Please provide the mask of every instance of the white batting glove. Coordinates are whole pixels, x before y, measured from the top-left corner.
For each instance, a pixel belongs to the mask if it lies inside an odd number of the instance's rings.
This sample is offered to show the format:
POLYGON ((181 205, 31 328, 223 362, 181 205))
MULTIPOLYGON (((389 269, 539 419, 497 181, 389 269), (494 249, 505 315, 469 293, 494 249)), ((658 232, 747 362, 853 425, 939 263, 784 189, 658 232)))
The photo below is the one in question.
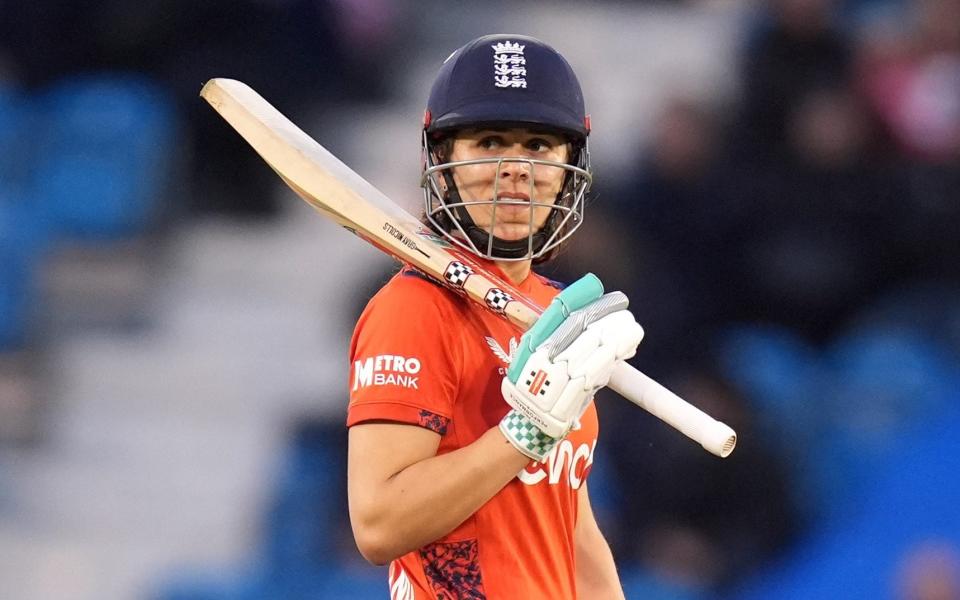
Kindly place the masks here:
POLYGON ((566 436, 585 411, 597 391, 606 385, 617 363, 633 356, 643 336, 643 330, 627 309, 627 297, 618 291, 598 297, 603 288, 594 276, 588 275, 563 292, 535 325, 521 339, 517 355, 501 386, 504 398, 513 408, 500 423, 500 428, 509 441, 523 453, 534 460, 542 460, 559 440, 566 436))

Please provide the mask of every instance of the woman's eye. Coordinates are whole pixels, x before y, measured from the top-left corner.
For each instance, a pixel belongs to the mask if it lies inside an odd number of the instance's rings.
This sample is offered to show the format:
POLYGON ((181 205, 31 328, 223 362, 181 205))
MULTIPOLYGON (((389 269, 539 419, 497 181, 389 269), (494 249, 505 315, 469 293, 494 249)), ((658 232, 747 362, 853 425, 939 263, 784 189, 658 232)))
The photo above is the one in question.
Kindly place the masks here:
POLYGON ((527 144, 528 149, 532 151, 541 152, 550 150, 551 146, 546 140, 540 139, 532 139, 527 144))

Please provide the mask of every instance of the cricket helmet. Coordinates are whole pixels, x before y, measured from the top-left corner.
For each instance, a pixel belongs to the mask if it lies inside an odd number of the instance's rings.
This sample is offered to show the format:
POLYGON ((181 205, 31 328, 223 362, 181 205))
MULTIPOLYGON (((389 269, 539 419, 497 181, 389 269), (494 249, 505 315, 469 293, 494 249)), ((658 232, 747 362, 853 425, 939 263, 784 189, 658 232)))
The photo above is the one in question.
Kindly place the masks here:
MULTIPOLYGON (((590 130, 589 117, 585 112, 581 87, 570 65, 557 51, 538 39, 521 35, 498 34, 479 37, 453 52, 443 64, 432 86, 425 113, 422 141, 424 163, 421 184, 424 189, 426 221, 440 233, 461 247, 488 259, 545 261, 552 257, 557 249, 582 223, 585 203, 592 178, 587 140, 590 130), (462 163, 450 162, 441 150, 444 142, 461 129, 529 128, 557 134, 569 142, 571 150, 567 164, 521 157, 504 157, 479 160, 498 164, 497 181, 504 161, 528 163, 532 173, 538 165, 560 167, 566 171, 562 189, 554 200, 530 199, 531 206, 549 206, 552 210, 544 225, 524 239, 506 240, 494 236, 492 230, 477 226, 468 213, 453 180, 452 169, 462 163)), ((478 202, 494 206, 519 203, 494 198, 478 202)))

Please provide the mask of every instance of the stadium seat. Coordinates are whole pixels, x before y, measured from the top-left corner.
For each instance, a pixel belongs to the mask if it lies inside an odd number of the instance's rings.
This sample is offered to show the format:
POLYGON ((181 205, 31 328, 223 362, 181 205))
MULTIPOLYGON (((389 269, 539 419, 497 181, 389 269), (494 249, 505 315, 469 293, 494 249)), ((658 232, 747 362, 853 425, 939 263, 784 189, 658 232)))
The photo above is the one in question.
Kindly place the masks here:
POLYGON ((916 596, 897 593, 898 575, 910 553, 932 541, 960 550, 960 481, 956 474, 960 471, 960 411, 953 408, 933 422, 913 426, 890 439, 898 451, 890 455, 881 472, 875 472, 863 493, 856 514, 830 520, 775 567, 756 577, 737 593, 729 596, 741 600, 776 598, 783 600, 814 598, 842 598, 852 600, 916 596))
POLYGON ((37 99, 38 112, 42 115, 43 126, 38 129, 41 158, 34 170, 32 185, 38 206, 62 234, 81 239, 110 239, 134 235, 144 230, 157 209, 173 156, 176 120, 173 105, 164 90, 150 79, 138 75, 101 74, 66 79, 52 86, 37 99))
POLYGON ((44 255, 48 239, 48 233, 23 200, 14 196, 14 191, 0 187, 0 352, 20 348, 25 343, 30 309, 35 291, 35 277, 38 266, 44 255))
POLYGON ((876 327, 897 328, 908 328, 923 336, 936 339, 950 348, 955 357, 960 357, 960 287, 955 283, 942 280, 931 280, 915 282, 885 294, 860 311, 851 328, 851 332, 865 330, 876 327))
POLYGON ((779 440, 793 448, 817 430, 819 416, 817 402, 819 388, 824 379, 818 352, 794 333, 784 328, 759 325, 742 325, 724 331, 718 341, 719 358, 723 374, 744 392, 756 412, 755 417, 768 439, 779 440))
POLYGON ((838 338, 830 347, 827 358, 833 381, 831 397, 821 407, 824 422, 817 445, 812 449, 817 456, 811 463, 817 466, 818 490, 831 514, 839 516, 858 510, 858 497, 863 487, 899 449, 897 445, 898 436, 916 425, 935 420, 955 402, 960 382, 960 374, 951 361, 949 351, 934 338, 901 325, 883 325, 878 323, 853 330, 838 338))
POLYGON ((620 575, 625 597, 629 599, 660 600, 700 600, 711 596, 705 591, 671 582, 644 569, 629 568, 621 570, 620 575))
POLYGON ((274 499, 267 515, 263 560, 273 576, 284 578, 297 573, 308 574, 331 560, 336 553, 338 529, 333 525, 343 519, 340 499, 345 497, 344 477, 339 476, 345 462, 345 449, 334 448, 327 433, 331 426, 319 423, 306 422, 299 425, 288 448, 275 485, 274 499))
POLYGON ((938 414, 950 406, 960 383, 960 370, 954 365, 948 349, 922 332, 901 326, 886 326, 878 325, 854 331, 838 338, 830 348, 829 359, 837 384, 838 394, 829 414, 832 422, 858 438, 858 445, 866 449, 889 444, 890 434, 938 414))

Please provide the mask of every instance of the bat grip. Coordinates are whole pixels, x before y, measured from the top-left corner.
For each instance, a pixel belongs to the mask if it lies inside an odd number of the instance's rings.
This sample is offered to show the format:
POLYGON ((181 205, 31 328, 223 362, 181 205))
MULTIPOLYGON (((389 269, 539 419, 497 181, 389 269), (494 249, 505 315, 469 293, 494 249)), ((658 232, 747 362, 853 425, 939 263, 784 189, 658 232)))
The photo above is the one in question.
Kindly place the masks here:
POLYGON ((725 458, 733 451, 737 440, 735 431, 727 425, 714 419, 641 372, 626 363, 619 363, 611 376, 608 386, 626 398, 698 443, 705 449, 714 455, 725 458))

